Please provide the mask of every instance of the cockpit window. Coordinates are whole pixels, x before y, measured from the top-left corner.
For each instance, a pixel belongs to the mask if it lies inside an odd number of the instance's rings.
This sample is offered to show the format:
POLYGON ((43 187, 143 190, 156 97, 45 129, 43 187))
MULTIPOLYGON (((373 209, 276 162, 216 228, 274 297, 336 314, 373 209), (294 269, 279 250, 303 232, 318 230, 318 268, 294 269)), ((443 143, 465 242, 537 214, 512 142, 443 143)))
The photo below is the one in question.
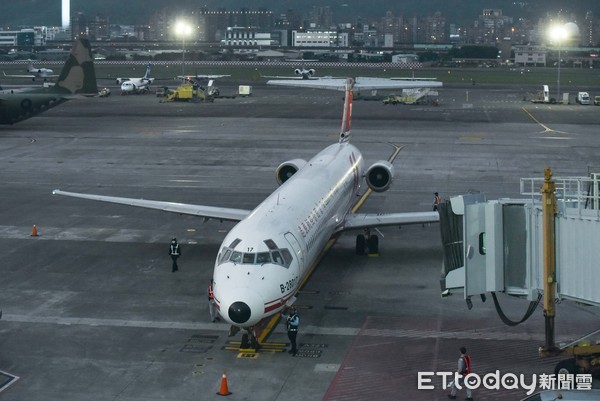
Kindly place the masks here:
POLYGON ((286 248, 280 250, 285 262, 285 267, 289 267, 293 259, 292 255, 291 254, 286 248))
POLYGON ((238 251, 233 251, 229 260, 234 263, 240 263, 242 259, 242 253, 238 251))
POLYGON ((268 240, 264 240, 264 242, 270 250, 274 250, 278 249, 277 245, 275 244, 273 240, 269 239, 268 240))
POLYGON ((256 264, 261 264, 270 263, 271 261, 270 253, 268 252, 261 252, 257 254, 256 264))
MULTIPOLYGON (((227 262, 231 262, 237 264, 244 264, 263 265, 269 263, 277 264, 288 269, 293 260, 293 255, 287 248, 280 249, 276 248, 275 244, 270 239, 264 242, 270 241, 275 248, 268 252, 248 253, 243 253, 232 249, 228 247, 224 247, 221 251, 218 261, 219 265, 227 262)), ((231 245, 237 245, 236 241, 231 245)))
POLYGON ((244 253, 243 256, 243 263, 246 264, 254 264, 255 262, 256 254, 254 253, 244 253))
POLYGON ((230 245, 229 248, 234 249, 235 249, 235 248, 241 241, 241 239, 237 238, 239 239, 235 239, 230 245))
POLYGON ((271 253, 273 260, 274 263, 284 266, 284 261, 279 251, 272 251, 271 253))
POLYGON ((223 252, 219 261, 219 264, 229 260, 232 253, 232 250, 227 248, 225 248, 223 252))

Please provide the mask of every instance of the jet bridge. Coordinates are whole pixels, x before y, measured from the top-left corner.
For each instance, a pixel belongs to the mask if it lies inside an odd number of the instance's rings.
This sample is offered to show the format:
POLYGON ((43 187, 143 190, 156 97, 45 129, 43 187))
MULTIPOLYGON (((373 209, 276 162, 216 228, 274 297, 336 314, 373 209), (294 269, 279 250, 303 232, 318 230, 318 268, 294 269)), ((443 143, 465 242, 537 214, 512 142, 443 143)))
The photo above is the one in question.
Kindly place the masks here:
POLYGON ((461 291, 469 308, 472 308, 471 297, 479 295, 485 301, 487 293, 492 293, 498 312, 505 323, 511 325, 521 323, 509 321, 497 304, 495 293, 501 292, 531 300, 530 308, 521 322, 534 312, 543 294, 546 329, 546 345, 539 350, 541 355, 571 354, 576 358, 558 363, 556 373, 577 373, 577 369, 600 369, 600 345, 589 346, 582 353, 577 341, 561 348, 554 345, 554 306, 557 299, 568 299, 600 307, 600 248, 597 243, 600 236, 600 174, 592 174, 588 177, 552 177, 551 169, 546 169, 545 178, 523 178, 520 182, 521 199, 487 200, 483 194, 456 196, 439 206, 442 240, 444 248, 444 258, 441 277, 442 296, 461 291))
MULTIPOLYGON (((544 178, 523 178, 520 182, 520 193, 527 198, 488 200, 483 194, 456 196, 440 207, 440 216, 444 248, 444 265, 442 273, 442 289, 450 292, 463 291, 465 299, 469 297, 495 291, 535 300, 538 293, 544 289, 543 270, 543 245, 542 206, 540 188, 544 182, 544 178)), ((593 174, 589 177, 578 177, 554 178, 557 210, 555 216, 556 273, 557 297, 569 299, 600 306, 600 269, 598 265, 600 250, 597 243, 600 236, 600 174, 593 174)))

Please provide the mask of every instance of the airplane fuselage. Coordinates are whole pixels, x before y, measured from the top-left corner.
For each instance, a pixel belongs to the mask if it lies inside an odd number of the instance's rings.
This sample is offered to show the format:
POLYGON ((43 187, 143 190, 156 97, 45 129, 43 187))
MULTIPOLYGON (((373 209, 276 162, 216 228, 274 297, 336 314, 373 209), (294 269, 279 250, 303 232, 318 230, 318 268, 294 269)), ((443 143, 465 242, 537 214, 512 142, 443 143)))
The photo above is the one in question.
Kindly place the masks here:
POLYGON ((215 300, 220 314, 224 320, 235 326, 246 328, 254 325, 264 318, 280 311, 289 299, 293 297, 303 279, 331 237, 340 227, 357 196, 364 168, 364 162, 360 151, 348 142, 331 145, 316 155, 230 231, 223 242, 215 263, 213 278, 215 300))

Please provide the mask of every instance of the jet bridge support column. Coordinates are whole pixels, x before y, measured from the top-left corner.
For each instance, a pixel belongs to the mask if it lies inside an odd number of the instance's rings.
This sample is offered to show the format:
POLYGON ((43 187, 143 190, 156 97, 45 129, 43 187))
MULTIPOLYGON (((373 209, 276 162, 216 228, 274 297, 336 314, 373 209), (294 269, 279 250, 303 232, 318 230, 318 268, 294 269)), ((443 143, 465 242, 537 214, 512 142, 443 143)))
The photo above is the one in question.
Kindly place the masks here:
POLYGON ((544 306, 545 328, 545 345, 540 350, 540 354, 544 356, 556 355, 561 352, 555 345, 555 338, 554 334, 555 322, 556 273, 556 262, 555 257, 556 253, 555 240, 555 217, 557 210, 555 191, 556 187, 552 177, 552 170, 547 166, 544 173, 545 177, 544 183, 541 189, 542 197, 542 214, 543 224, 542 226, 544 286, 544 306))

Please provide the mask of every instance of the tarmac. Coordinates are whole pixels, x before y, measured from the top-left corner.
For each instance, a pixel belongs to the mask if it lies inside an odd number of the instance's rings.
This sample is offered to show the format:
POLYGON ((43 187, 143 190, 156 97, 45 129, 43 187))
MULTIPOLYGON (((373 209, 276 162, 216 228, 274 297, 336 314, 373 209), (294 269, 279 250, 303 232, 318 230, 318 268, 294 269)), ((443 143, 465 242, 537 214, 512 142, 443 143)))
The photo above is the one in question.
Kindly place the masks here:
MULTIPOLYGON (((76 99, 13 126, 0 126, 0 253, 4 256, 0 268, 0 370, 6 377, 2 400, 109 400, 128 401, 220 399, 224 371, 232 400, 415 400, 432 401, 448 399, 439 378, 433 378, 434 390, 417 389, 418 372, 455 371, 459 346, 466 346, 473 359, 473 371, 481 375, 493 372, 523 374, 530 383, 533 374, 552 373, 558 358, 538 358, 538 347, 544 344, 544 322, 540 307, 527 322, 515 327, 504 326, 491 303, 477 300, 469 311, 462 296, 440 297, 441 241, 438 225, 381 229, 379 257, 355 256, 353 233, 345 233, 328 252, 298 297, 300 352, 295 358, 285 352, 289 342, 281 322, 267 340, 266 349, 257 353, 237 351, 238 337, 228 337, 228 325, 210 322, 206 292, 220 243, 233 224, 51 195, 53 189, 247 209, 252 209, 277 186, 273 172, 281 162, 296 158, 307 159, 338 138, 342 108, 341 92, 288 89, 255 84, 252 96, 217 100, 213 103, 162 103, 153 95, 119 96, 116 87, 109 98, 76 99), (182 247, 179 272, 172 274, 168 249, 171 238, 176 236, 182 247), (38 236, 31 236, 35 224, 38 236)), ((543 176, 544 167, 551 166, 556 176, 584 176, 593 171, 600 172, 598 128, 600 121, 600 106, 532 104, 523 100, 534 87, 469 85, 441 88, 438 105, 384 105, 379 101, 354 101, 351 141, 362 151, 367 165, 392 153, 388 143, 407 145, 395 162, 395 179, 390 191, 370 196, 361 212, 430 211, 434 191, 443 198, 480 191, 490 198, 519 197, 519 178, 543 176)), ((600 309, 567 301, 557 304, 556 340, 572 340, 597 329, 600 309)), ((525 388, 497 390, 474 389, 475 400, 518 400, 526 396, 525 388)), ((525 312, 529 302, 500 295, 500 301, 508 316, 517 321, 525 312)), ((236 91, 231 83, 221 88, 223 94, 236 91)), ((587 88, 593 98, 600 88, 587 88)))

